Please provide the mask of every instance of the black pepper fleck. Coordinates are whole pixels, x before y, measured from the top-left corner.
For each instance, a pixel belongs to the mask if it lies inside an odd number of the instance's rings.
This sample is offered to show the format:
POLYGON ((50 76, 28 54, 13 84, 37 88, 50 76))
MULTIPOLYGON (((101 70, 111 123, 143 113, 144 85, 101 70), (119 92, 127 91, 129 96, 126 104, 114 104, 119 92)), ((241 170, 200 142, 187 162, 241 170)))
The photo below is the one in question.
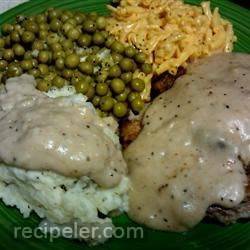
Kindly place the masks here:
POLYGON ((63 184, 60 186, 62 190, 63 189, 66 193, 67 191, 67 189, 65 185, 63 184))

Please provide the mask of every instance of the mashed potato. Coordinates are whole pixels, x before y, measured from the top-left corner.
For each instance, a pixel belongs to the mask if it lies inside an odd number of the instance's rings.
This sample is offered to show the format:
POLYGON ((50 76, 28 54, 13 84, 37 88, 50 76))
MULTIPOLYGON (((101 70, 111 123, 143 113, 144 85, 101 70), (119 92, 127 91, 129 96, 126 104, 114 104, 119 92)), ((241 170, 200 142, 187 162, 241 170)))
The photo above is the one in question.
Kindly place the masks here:
MULTIPOLYGON (((86 226, 91 227, 91 225, 99 226, 111 226, 112 222, 110 218, 97 215, 107 215, 113 211, 123 212, 128 210, 128 199, 127 194, 129 183, 127 177, 122 177, 122 181, 117 186, 110 188, 101 188, 88 177, 84 176, 80 178, 66 177, 60 174, 48 171, 27 170, 6 165, 2 163, 0 165, 0 197, 6 205, 17 207, 25 218, 29 217, 30 213, 33 211, 40 217, 45 220, 41 223, 48 222, 53 226, 57 225, 60 227, 64 225, 71 225, 76 222, 81 226, 86 226)), ((52 98, 63 96, 68 96, 76 102, 82 102, 85 97, 76 94, 73 87, 67 86, 59 90, 53 89, 46 95, 52 98)), ((112 140, 114 144, 119 145, 119 141, 118 136, 113 132, 117 124, 112 118, 107 118, 111 128, 105 128, 104 133, 112 140)), ((96 235, 89 235, 83 239, 93 244, 97 244, 106 240, 102 237, 95 238, 96 235)), ((85 102, 84 105, 86 105, 95 112, 92 104, 85 102)))

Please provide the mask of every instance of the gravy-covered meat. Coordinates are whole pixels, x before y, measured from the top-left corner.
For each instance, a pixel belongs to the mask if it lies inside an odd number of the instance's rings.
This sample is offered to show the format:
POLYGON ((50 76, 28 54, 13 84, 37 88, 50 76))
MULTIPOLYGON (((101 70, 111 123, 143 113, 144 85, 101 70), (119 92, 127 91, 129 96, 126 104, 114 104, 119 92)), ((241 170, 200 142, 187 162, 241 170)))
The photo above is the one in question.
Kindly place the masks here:
POLYGON ((250 55, 242 54, 220 54, 209 58, 203 59, 192 65, 187 70, 187 74, 179 78, 171 89, 157 97, 149 107, 144 116, 142 123, 143 127, 142 131, 135 141, 129 145, 124 154, 128 165, 132 185, 130 193, 130 203, 129 216, 134 220, 156 229, 179 231, 184 231, 194 226, 204 218, 209 207, 214 204, 228 209, 237 207, 246 197, 247 176, 244 167, 250 164, 250 55))

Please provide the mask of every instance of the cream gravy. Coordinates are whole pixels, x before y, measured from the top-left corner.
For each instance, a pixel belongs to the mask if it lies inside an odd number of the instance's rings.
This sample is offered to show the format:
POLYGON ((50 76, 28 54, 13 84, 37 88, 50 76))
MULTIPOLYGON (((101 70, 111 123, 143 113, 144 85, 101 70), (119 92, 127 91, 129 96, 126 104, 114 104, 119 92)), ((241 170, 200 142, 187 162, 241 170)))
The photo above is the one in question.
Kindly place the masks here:
POLYGON ((13 78, 7 81, 6 88, 0 95, 0 161, 6 164, 15 166, 29 170, 51 170, 66 176, 75 177, 88 176, 101 186, 106 187, 111 187, 117 185, 120 181, 122 175, 126 174, 126 164, 123 158, 119 145, 114 143, 104 130, 109 129, 103 118, 99 118, 97 114, 84 103, 74 102, 71 97, 50 98, 35 88, 35 80, 30 76, 24 75, 18 78, 13 78))
POLYGON ((130 195, 130 203, 129 216, 134 220, 156 229, 178 231, 184 231, 194 226, 204 218, 207 208, 214 203, 227 208, 233 207, 240 203, 244 197, 247 180, 243 165, 250 163, 250 55, 242 54, 220 54, 199 61, 187 70, 187 74, 179 78, 172 89, 160 95, 149 107, 144 116, 143 121, 144 128, 138 137, 127 149, 124 154, 127 163, 132 184, 130 195))

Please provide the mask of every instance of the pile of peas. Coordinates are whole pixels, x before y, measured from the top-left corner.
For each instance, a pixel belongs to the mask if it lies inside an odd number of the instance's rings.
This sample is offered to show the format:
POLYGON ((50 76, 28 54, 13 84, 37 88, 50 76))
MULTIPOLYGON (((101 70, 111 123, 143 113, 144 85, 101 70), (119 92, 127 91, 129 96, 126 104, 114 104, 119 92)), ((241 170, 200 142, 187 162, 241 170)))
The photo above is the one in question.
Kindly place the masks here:
POLYGON ((106 24, 106 18, 94 12, 87 14, 83 13, 57 9, 49 9, 45 12, 31 17, 17 16, 15 24, 4 24, 1 29, 3 35, 0 39, 0 80, 4 83, 8 78, 18 76, 24 73, 30 74, 34 76, 37 82, 37 88, 42 91, 47 91, 53 86, 60 88, 66 85, 73 85, 78 93, 86 95, 96 108, 101 116, 106 116, 111 113, 117 118, 121 118, 128 115, 130 109, 135 113, 139 113, 144 106, 144 102, 141 97, 141 93, 145 88, 145 84, 143 80, 139 78, 134 78, 134 72, 139 70, 147 74, 151 73, 152 69, 151 65, 145 62, 146 56, 132 46, 126 46, 112 36, 105 30, 106 24), (97 55, 104 49, 108 49, 110 58, 109 63, 103 63, 97 55))

